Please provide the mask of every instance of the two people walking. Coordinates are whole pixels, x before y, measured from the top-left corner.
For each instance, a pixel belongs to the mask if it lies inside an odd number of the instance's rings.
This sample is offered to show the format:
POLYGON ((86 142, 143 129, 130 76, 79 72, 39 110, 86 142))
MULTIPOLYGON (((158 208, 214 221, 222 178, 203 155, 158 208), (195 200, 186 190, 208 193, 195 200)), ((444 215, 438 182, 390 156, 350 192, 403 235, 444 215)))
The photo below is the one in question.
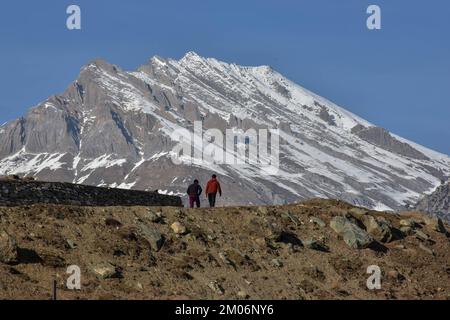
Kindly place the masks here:
MULTIPOLYGON (((207 183, 205 191, 209 204, 211 208, 215 207, 217 194, 222 195, 222 191, 221 186, 218 180, 216 175, 214 174, 211 179, 207 183)), ((189 202, 190 208, 194 208, 194 203, 198 209, 200 206, 200 197, 203 191, 200 185, 198 180, 195 180, 194 183, 189 186, 187 190, 187 193, 189 197, 189 202)))

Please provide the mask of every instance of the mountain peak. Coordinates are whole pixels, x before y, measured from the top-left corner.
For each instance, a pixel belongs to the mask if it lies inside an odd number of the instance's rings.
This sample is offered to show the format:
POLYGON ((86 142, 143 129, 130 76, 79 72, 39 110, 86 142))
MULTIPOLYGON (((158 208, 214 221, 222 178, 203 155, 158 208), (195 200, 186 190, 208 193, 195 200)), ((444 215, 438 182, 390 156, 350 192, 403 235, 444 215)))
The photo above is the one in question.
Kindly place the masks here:
POLYGON ((178 61, 181 63, 197 62, 201 62, 205 60, 206 59, 202 57, 195 52, 193 51, 189 51, 178 61))
POLYGON ((150 64, 154 65, 155 64, 165 65, 166 63, 166 59, 161 57, 157 55, 156 55, 152 57, 151 56, 150 63, 150 64))
POLYGON ((274 72, 274 68, 268 65, 260 65, 262 66, 258 66, 251 68, 259 72, 265 74, 270 74, 274 72))
POLYGON ((186 59, 197 58, 195 59, 199 58, 203 58, 200 55, 193 51, 191 51, 187 52, 184 56, 183 59, 186 59))
POLYGON ((86 70, 93 68, 94 68, 110 72, 116 72, 120 69, 115 65, 111 64, 105 60, 100 58, 98 58, 93 60, 92 60, 85 65, 82 69, 83 71, 86 70))

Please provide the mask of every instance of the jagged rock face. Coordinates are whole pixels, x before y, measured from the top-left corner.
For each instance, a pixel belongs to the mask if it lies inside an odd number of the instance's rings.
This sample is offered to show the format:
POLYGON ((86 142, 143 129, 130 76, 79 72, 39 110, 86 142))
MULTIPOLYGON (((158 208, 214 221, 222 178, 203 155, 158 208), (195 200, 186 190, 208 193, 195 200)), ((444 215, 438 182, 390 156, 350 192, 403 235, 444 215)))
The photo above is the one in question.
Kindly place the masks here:
POLYGON ((450 221, 450 182, 440 186, 432 193, 423 197, 417 204, 414 209, 425 212, 437 217, 450 221))
POLYGON ((0 127, 0 175, 16 174, 36 177, 42 180, 63 181, 92 185, 149 190, 159 189, 166 193, 183 194, 188 184, 196 177, 204 184, 213 172, 219 174, 224 191, 221 204, 282 204, 312 197, 339 198, 361 206, 380 209, 398 209, 407 203, 415 203, 423 193, 433 190, 442 178, 450 175, 450 158, 412 143, 381 129, 293 83, 269 67, 244 67, 204 58, 191 52, 180 60, 154 58, 134 72, 128 72, 102 61, 95 61, 82 68, 80 75, 61 95, 52 97, 31 110, 23 117, 0 127), (262 175, 259 167, 251 164, 233 166, 200 162, 193 165, 175 165, 169 157, 175 143, 170 135, 177 127, 192 130, 195 120, 203 121, 204 131, 211 128, 224 129, 276 128, 280 129, 280 172, 274 176, 262 175))
POLYGON ((408 144, 398 140, 394 137, 386 130, 382 128, 376 127, 372 127, 366 128, 362 125, 358 125, 352 128, 352 133, 356 134, 362 139, 366 141, 374 144, 385 149, 406 157, 415 158, 413 159, 429 160, 428 157, 408 144))

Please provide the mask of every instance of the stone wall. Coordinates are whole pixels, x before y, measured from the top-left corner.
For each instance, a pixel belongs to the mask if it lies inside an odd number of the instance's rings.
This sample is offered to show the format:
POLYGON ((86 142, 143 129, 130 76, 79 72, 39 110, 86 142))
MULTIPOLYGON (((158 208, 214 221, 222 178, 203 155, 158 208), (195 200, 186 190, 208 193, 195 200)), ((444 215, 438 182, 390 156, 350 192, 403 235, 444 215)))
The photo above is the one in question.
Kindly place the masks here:
POLYGON ((38 204, 56 204, 71 205, 94 206, 174 206, 178 207, 183 205, 180 197, 161 195, 155 192, 150 192, 97 187, 64 183, 47 182, 0 179, 0 206, 14 206, 38 204))

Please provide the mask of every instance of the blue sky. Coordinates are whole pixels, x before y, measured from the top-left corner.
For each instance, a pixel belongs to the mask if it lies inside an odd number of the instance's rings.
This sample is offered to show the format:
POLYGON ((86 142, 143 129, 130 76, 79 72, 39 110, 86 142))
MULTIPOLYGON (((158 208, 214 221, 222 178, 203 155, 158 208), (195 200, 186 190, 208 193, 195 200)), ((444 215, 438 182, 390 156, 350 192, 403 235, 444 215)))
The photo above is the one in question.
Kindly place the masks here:
POLYGON ((281 0, 173 1, 55 0, 26 1, 2 1, 0 7, 0 123, 11 120, 25 113, 27 109, 54 94, 62 92, 77 76, 82 65, 95 58, 103 58, 126 69, 134 69, 154 55, 177 58, 192 50, 202 55, 244 65, 269 65, 299 84, 333 101, 368 120, 406 138, 450 155, 450 2, 446 0, 421 1, 393 0, 307 0, 287 1, 281 0), (71 4, 78 4, 82 10, 82 31, 68 31, 66 27, 66 7, 71 4), (382 10, 382 31, 369 31, 366 27, 366 9, 371 4, 378 4, 382 10))

